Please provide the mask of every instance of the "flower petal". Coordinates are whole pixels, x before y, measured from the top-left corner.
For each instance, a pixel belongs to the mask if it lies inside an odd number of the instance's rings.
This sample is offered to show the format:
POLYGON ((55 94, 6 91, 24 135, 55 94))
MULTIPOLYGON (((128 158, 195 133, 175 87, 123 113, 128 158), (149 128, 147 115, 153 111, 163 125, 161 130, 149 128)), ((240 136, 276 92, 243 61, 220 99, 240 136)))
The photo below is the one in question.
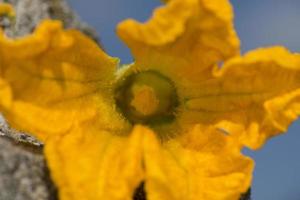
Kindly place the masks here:
POLYGON ((247 190, 251 183, 252 171, 254 166, 252 160, 240 154, 240 148, 232 138, 224 135, 220 132, 213 128, 205 128, 201 126, 196 126, 192 131, 184 135, 181 143, 177 140, 171 141, 163 146, 153 140, 148 139, 148 143, 145 143, 145 164, 146 176, 145 180, 147 199, 152 200, 179 200, 183 199, 190 200, 221 200, 225 199, 232 200, 237 200, 241 194, 247 190))
MULTIPOLYGON (((206 81, 200 82, 189 86, 189 90, 185 91, 186 101, 186 110, 181 119, 183 123, 204 123, 211 124, 226 120, 241 126, 241 128, 238 134, 243 144, 255 149, 260 147, 269 138, 276 135, 281 132, 285 131, 290 123, 297 118, 300 113, 299 107, 300 81, 300 55, 290 53, 285 49, 281 47, 274 47, 272 48, 260 49, 249 53, 244 56, 233 59, 226 63, 222 69, 216 70, 215 77, 206 81)), ((236 132, 233 129, 237 130, 235 126, 225 126, 229 133, 236 132)))
POLYGON ((6 81, 5 81, 0 78, 0 107, 1 111, 3 108, 4 107, 9 107, 11 105, 12 97, 11 90, 9 86, 6 81))
POLYGON ((239 41, 233 28, 233 15, 230 3, 226 0, 217 0, 213 1, 207 0, 172 0, 162 7, 155 10, 152 18, 144 24, 142 24, 130 19, 123 22, 117 27, 117 33, 132 51, 136 62, 139 67, 143 69, 154 69, 166 74, 170 74, 174 80, 184 78, 189 80, 191 78, 196 79, 203 75, 203 70, 210 69, 217 63, 223 61, 239 52, 239 41))
MULTIPOLYGON (((7 16, 12 18, 15 17, 15 13, 14 8, 10 5, 12 4, 6 3, 0 3, 0 16, 7 15, 7 16)), ((1 33, 1 28, 0 31, 1 33)))
POLYGON ((46 143, 45 150, 46 157, 51 171, 51 175, 59 189, 59 196, 61 200, 80 200, 84 199, 93 200, 105 199, 114 200, 132 200, 133 195, 135 190, 144 178, 143 164, 142 160, 143 152, 143 145, 144 135, 139 129, 135 129, 129 137, 118 137, 108 132, 95 130, 90 123, 85 126, 77 127, 69 133, 64 135, 60 135, 49 138, 46 143))
POLYGON ((111 102, 111 84, 118 61, 108 56, 90 39, 79 32, 74 30, 64 31, 60 22, 47 20, 43 22, 32 35, 20 39, 12 40, 0 35, 0 76, 9 84, 12 95, 12 101, 9 107, 4 107, 4 112, 9 122, 15 126, 15 127, 34 134, 43 140, 49 135, 68 131, 74 123, 94 117, 98 118, 103 125, 111 126, 111 123, 103 124, 112 121, 108 117, 114 116, 114 120, 121 122, 122 120, 114 113, 114 109, 109 102, 111 102))

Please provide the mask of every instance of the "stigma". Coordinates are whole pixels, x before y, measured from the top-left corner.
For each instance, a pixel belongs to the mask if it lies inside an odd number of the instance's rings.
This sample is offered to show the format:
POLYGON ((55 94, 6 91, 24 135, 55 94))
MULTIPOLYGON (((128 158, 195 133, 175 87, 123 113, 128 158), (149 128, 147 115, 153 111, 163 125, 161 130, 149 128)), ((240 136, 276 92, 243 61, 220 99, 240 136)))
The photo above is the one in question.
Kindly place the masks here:
POLYGON ((115 90, 115 99, 117 107, 119 108, 124 117, 128 119, 131 123, 136 124, 141 124, 154 125, 160 123, 168 123, 172 121, 175 117, 176 109, 178 105, 178 100, 176 90, 172 81, 158 72, 154 71, 141 71, 143 72, 133 73, 128 75, 122 79, 115 90))
POLYGON ((159 103, 159 99, 158 99, 154 90, 154 89, 146 85, 138 85, 134 87, 133 87, 132 91, 133 93, 133 97, 130 105, 134 108, 136 109, 136 111, 142 115, 147 116, 154 114, 157 111, 159 103))

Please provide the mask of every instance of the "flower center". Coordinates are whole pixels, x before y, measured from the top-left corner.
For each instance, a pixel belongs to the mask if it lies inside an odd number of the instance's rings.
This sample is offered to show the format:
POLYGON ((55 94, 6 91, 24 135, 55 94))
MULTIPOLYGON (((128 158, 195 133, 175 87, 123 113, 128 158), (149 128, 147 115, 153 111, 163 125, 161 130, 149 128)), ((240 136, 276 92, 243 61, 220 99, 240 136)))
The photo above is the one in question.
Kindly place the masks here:
POLYGON ((135 108, 138 113, 145 116, 154 114, 157 111, 159 103, 159 98, 158 100, 154 90, 150 87, 147 85, 134 85, 132 89, 133 97, 133 98, 130 105, 135 108))
POLYGON ((175 88, 172 82, 166 77, 155 71, 145 71, 129 75, 120 82, 119 86, 115 89, 115 97, 117 106, 119 107, 123 114, 130 122, 135 123, 139 123, 153 125, 159 123, 167 123, 172 121, 175 117, 175 110, 178 105, 178 100, 175 88))

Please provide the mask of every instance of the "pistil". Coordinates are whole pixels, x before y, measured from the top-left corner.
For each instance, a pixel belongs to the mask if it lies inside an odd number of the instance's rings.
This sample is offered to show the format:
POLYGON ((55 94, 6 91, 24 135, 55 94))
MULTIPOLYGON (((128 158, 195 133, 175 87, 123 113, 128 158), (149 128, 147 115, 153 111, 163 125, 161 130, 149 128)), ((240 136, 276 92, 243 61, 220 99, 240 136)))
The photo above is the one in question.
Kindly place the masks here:
POLYGON ((176 91, 173 83, 166 77, 157 72, 153 71, 145 71, 143 72, 135 73, 128 76, 123 79, 119 84, 115 91, 115 95, 116 103, 125 117, 134 124, 139 123, 143 124, 152 125, 159 123, 166 123, 171 121, 175 118, 175 114, 178 104, 178 100, 176 91))

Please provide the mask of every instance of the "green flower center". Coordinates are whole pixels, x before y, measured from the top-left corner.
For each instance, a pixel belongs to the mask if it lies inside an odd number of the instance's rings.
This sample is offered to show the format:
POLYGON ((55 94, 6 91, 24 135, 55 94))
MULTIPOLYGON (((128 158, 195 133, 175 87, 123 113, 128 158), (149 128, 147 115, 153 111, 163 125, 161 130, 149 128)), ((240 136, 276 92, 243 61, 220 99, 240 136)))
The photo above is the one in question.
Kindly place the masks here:
POLYGON ((115 91, 115 97, 116 103, 125 117, 133 124, 138 123, 144 124, 153 125, 160 123, 167 123, 172 122, 175 117, 175 112, 178 105, 178 99, 176 91, 173 83, 166 77, 155 71, 144 71, 127 76, 119 85, 115 91))

